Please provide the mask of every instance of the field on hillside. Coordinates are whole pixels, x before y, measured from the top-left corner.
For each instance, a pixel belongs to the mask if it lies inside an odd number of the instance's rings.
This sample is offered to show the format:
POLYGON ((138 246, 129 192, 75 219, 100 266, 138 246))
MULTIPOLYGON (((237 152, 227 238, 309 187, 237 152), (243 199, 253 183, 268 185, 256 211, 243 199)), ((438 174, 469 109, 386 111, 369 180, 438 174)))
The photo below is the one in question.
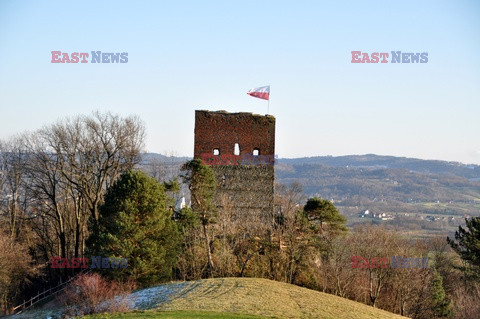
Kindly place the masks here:
MULTIPOLYGON (((217 278, 186 282, 171 283, 136 291, 130 295, 128 302, 133 312, 113 314, 103 314, 81 317, 87 319, 101 319, 186 318, 299 318, 332 319, 340 318, 351 319, 371 319, 382 318, 386 319, 405 318, 401 316, 340 297, 288 284, 265 279, 251 278, 217 278)), ((59 318, 61 309, 50 306, 45 309, 33 310, 12 318, 19 319, 36 319, 59 318)))
POLYGON ((213 312, 187 311, 170 311, 166 312, 150 311, 143 312, 133 312, 129 313, 109 314, 101 314, 99 315, 85 316, 81 318, 88 319, 197 319, 195 318, 204 319, 253 319, 274 318, 272 317, 266 317, 236 314, 213 312))
POLYGON ((397 315, 346 299, 296 286, 264 279, 248 278, 220 278, 195 281, 188 283, 176 294, 170 296, 168 301, 157 304, 156 309, 164 311, 211 311, 226 314, 239 314, 252 315, 270 318, 362 318, 403 318, 397 315))

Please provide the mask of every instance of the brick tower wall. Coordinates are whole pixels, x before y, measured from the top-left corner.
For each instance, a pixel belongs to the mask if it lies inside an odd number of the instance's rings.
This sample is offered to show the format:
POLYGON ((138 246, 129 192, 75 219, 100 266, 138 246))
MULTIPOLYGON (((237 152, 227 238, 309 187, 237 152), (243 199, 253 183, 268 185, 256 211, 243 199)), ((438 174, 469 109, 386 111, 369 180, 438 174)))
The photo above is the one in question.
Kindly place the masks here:
MULTIPOLYGON (((258 151, 259 158, 274 159, 275 149, 275 118, 269 115, 263 116, 250 113, 230 113, 222 111, 213 112, 209 111, 196 111, 195 118, 195 129, 194 158, 203 158, 207 155, 210 159, 221 158, 252 158, 254 150, 258 151), (238 143, 240 155, 234 155, 235 143, 238 143), (219 155, 214 155, 214 150, 218 150, 219 155)), ((274 188, 274 161, 267 161, 254 165, 250 162, 239 162, 232 164, 219 161, 204 161, 211 166, 217 177, 217 193, 214 204, 220 209, 231 208, 233 216, 237 214, 246 214, 260 222, 272 216, 273 210, 274 188)))

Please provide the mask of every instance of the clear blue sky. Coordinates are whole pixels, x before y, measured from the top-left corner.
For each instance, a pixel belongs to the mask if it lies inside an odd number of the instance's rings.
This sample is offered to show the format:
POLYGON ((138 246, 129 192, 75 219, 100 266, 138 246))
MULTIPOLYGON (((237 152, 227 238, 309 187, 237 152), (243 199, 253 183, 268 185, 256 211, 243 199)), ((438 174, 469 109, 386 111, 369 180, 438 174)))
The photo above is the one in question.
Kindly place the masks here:
POLYGON ((266 102, 245 95, 249 88, 271 84, 270 113, 277 117, 276 152, 280 157, 359 154, 369 153, 455 161, 480 164, 480 1, 474 1, 287 1, 10 1, 0 0, 0 139, 27 130, 34 130, 65 116, 90 113, 94 110, 110 111, 124 115, 137 114, 145 121, 148 135, 146 145, 147 151, 193 156, 194 109, 202 109, 266 113, 266 102), (429 61, 425 64, 351 64, 351 50, 366 52, 428 52, 429 61), (127 64, 51 64, 51 50, 66 52, 129 52, 127 64))

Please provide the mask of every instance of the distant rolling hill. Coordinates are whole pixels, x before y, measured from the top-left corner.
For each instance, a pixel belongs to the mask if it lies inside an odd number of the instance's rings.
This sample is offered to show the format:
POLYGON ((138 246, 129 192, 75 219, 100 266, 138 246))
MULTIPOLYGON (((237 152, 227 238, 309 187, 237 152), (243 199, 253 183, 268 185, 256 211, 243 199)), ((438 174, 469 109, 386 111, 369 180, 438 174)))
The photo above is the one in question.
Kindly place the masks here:
POLYGON ((459 215, 480 215, 480 166, 452 162, 425 160, 387 156, 369 155, 334 156, 287 159, 280 159, 276 168, 277 180, 281 183, 287 184, 297 182, 303 185, 305 193, 309 196, 318 196, 332 200, 348 214, 353 214, 366 209, 389 212, 459 215))
POLYGON ((376 155, 372 154, 364 155, 328 156, 307 157, 288 159, 281 159, 279 162, 292 165, 309 164, 323 165, 333 167, 351 167, 375 169, 373 168, 396 169, 394 168, 409 170, 420 173, 447 175, 460 176, 469 179, 480 179, 480 165, 466 164, 436 160, 425 160, 412 158, 376 155))
MULTIPOLYGON (((480 165, 468 165, 462 163, 368 154, 363 155, 306 157, 290 159, 279 159, 275 169, 277 182, 284 184, 297 182, 302 185, 307 196, 318 196, 333 200, 343 213, 349 218, 366 209, 390 213, 414 213, 444 215, 463 217, 480 215, 480 165)), ((143 157, 142 167, 147 169, 153 163, 158 167, 164 166, 163 171, 168 172, 169 178, 173 176, 183 162, 190 158, 168 157, 159 154, 149 153, 143 157)))

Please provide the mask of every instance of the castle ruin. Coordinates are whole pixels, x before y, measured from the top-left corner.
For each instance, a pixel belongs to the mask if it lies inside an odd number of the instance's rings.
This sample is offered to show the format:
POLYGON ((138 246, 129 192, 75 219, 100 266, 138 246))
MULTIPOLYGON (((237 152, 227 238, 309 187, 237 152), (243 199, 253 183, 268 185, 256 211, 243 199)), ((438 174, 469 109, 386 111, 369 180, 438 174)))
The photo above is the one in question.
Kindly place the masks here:
POLYGON ((206 164, 211 166, 216 175, 217 181, 217 191, 214 203, 219 210, 228 205, 233 210, 232 217, 247 214, 260 220, 265 221, 273 215, 274 192, 275 134, 275 118, 270 115, 263 116, 250 113, 229 113, 225 111, 212 111, 196 110, 195 115, 195 129, 194 158, 202 159, 206 164))

